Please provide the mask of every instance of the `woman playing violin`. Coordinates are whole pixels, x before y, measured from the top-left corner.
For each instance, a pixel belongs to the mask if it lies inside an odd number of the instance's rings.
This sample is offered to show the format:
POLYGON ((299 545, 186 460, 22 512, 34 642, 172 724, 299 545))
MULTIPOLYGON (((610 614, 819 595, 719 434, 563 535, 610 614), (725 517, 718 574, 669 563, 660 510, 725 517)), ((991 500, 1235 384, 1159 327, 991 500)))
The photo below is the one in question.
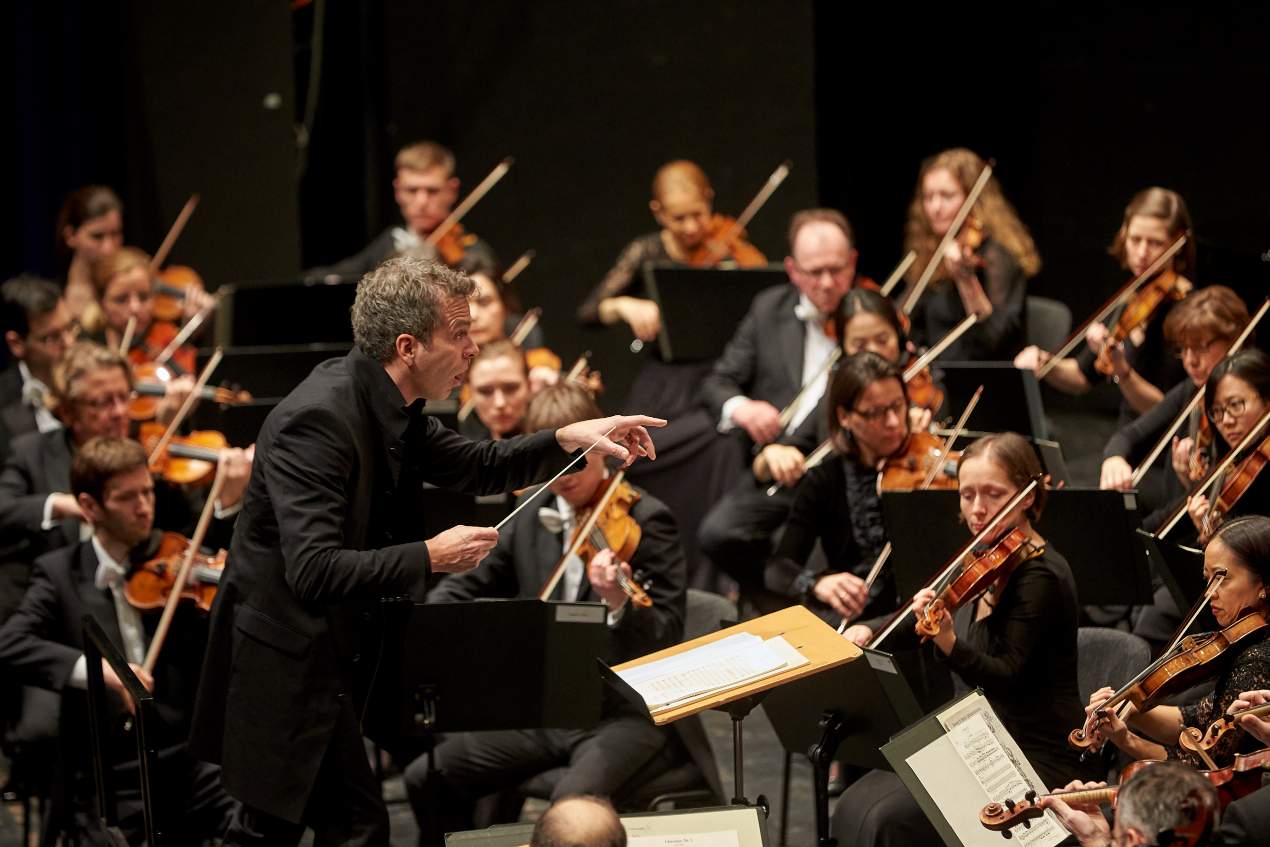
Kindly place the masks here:
MULTIPOLYGON (((1174 279, 1164 300, 1165 309, 1156 308, 1120 342, 1108 345, 1111 328, 1097 321, 1085 331, 1086 346, 1078 353, 1055 364, 1045 378, 1050 385, 1069 394, 1083 394, 1108 376, 1121 389, 1120 424, 1124 425, 1159 402, 1168 386, 1176 384, 1184 375, 1176 359, 1169 354, 1162 327, 1166 304, 1185 297, 1194 286, 1186 276, 1195 266, 1195 245, 1190 216, 1183 198, 1174 191, 1152 186, 1137 193, 1125 209, 1122 223, 1108 251, 1135 279, 1145 273, 1174 241, 1187 234, 1187 244, 1174 256, 1166 270, 1172 270, 1174 279), (1104 376, 1096 366, 1104 349, 1112 371, 1104 376)), ((1033 370, 1048 362, 1048 353, 1033 345, 1024 349, 1015 359, 1016 367, 1033 370)))
MULTIPOLYGON (((1047 785, 1062 785, 1075 777, 1091 778, 1096 768, 1082 763, 1064 741, 1070 720, 1081 720, 1076 671, 1076 639, 1078 612, 1075 584, 1067 561, 1041 538, 1034 527, 1044 507, 1045 489, 1039 486, 997 525, 998 538, 1017 528, 1041 552, 1018 565, 1008 577, 954 614, 942 613, 934 640, 937 655, 952 669, 959 692, 980 686, 1000 719, 1047 785)), ((847 789, 834 815, 835 833, 841 843, 868 845, 941 843, 909 793, 893 773, 873 770, 847 789)), ((980 532, 1015 495, 1042 472, 1034 450, 1020 435, 1006 433, 978 439, 963 452, 958 471, 961 515, 972 533, 980 532)), ((878 621, 850 626, 844 635, 857 643, 868 643, 878 621)), ((920 615, 935 595, 926 589, 912 599, 912 612, 920 615)), ((903 624, 896 633, 914 633, 911 625, 903 624)))
POLYGON ((81 320, 85 311, 96 298, 93 278, 97 264, 117 253, 123 245, 122 217, 123 205, 117 194, 107 186, 91 185, 77 189, 68 196, 58 214, 56 228, 56 254, 64 265, 66 301, 75 320, 81 320))
MULTIPOLYGON (((950 242, 934 284, 918 301, 911 314, 914 338, 921 344, 934 344, 971 313, 978 315, 980 321, 947 350, 947 359, 974 361, 1010 359, 1023 347, 1025 282, 1039 271, 1041 262, 1030 234, 1000 190, 995 178, 989 178, 957 240, 950 242)), ((976 182, 986 164, 977 154, 965 148, 953 148, 923 161, 905 225, 905 247, 918 255, 907 277, 910 285, 916 282, 957 216, 971 186, 976 182)))
MULTIPOLYGON (((1223 655, 1213 692, 1186 706, 1157 705, 1141 713, 1130 703, 1122 716, 1110 709, 1096 733, 1135 759, 1181 758, 1199 767, 1200 760, 1177 746, 1182 727, 1204 727, 1226 711, 1243 692, 1270 685, 1270 628, 1264 627, 1230 646, 1223 655)), ((1266 593, 1270 580, 1270 517, 1248 516, 1227 523, 1219 529, 1204 550, 1204 576, 1210 583, 1217 574, 1224 574, 1210 601, 1211 613, 1223 629, 1248 615, 1270 616, 1266 593)), ((1263 745, 1247 740, 1242 730, 1224 736, 1208 754, 1220 765, 1240 750, 1255 749, 1263 745)), ((1087 712, 1093 713, 1114 691, 1106 686, 1091 695, 1087 712)))
POLYGON ((468 385, 472 393, 474 413, 461 422, 459 428, 460 433, 473 440, 493 439, 497 440, 521 434, 523 421, 532 394, 526 361, 523 351, 506 338, 500 338, 487 344, 482 344, 468 371, 468 385))
MULTIPOLYGON (((472 319, 471 338, 480 346, 511 337, 523 319, 518 298, 510 286, 503 282, 501 270, 488 254, 473 251, 465 256, 458 267, 467 273, 476 285, 476 291, 470 299, 472 319)), ((534 393, 546 386, 557 383, 560 376, 560 359, 546 347, 542 325, 537 323, 519 343, 529 364, 529 376, 531 388, 534 393)))

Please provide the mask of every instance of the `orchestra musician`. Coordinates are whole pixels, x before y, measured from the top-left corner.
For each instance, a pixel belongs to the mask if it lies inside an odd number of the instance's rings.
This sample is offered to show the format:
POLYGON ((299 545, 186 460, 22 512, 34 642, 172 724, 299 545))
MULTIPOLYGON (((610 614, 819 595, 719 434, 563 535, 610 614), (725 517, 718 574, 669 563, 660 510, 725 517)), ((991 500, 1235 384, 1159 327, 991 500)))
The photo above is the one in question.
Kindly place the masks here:
MULTIPOLYGON (((1256 845, 1270 843, 1270 786, 1264 786, 1260 789, 1229 804, 1223 814, 1221 827, 1218 834, 1220 845, 1256 845)), ((1270 746, 1270 718, 1248 714, 1238 718, 1239 725, 1264 745, 1270 746)), ((1239 698, 1228 708, 1228 714, 1270 704, 1270 689, 1260 689, 1240 693, 1239 698)))
MULTIPOLYGON (((1187 243, 1172 259, 1169 267, 1178 277, 1173 287, 1175 299, 1183 298, 1194 287, 1185 274, 1192 272, 1195 265, 1195 240, 1188 209, 1181 195, 1162 187, 1151 187, 1136 193, 1125 209, 1122 223, 1108 251, 1134 279, 1146 272, 1173 242, 1183 235, 1189 236, 1187 243)), ((1161 401, 1167 388, 1178 383, 1185 375, 1177 359, 1171 355, 1163 333, 1162 308, 1159 315, 1154 315, 1129 335, 1123 343, 1111 346, 1108 352, 1114 370, 1109 376, 1121 392, 1119 424, 1123 426, 1161 401)), ((1107 324, 1096 322, 1085 331, 1086 344, 1077 355, 1064 359, 1052 367, 1045 378, 1048 384, 1066 393, 1083 394, 1105 378, 1096 370, 1095 363, 1107 341, 1110 331, 1107 324)), ((1031 344, 1015 357, 1016 367, 1035 370, 1049 361, 1048 353, 1031 344)))
MULTIPOLYGON (((495 341, 512 337, 524 316, 520 309, 518 296, 503 279, 502 272, 485 254, 473 252, 464 256, 458 267, 472 279, 476 289, 471 301, 472 321, 472 336, 475 343, 482 348, 495 341)), ((541 323, 536 323, 518 344, 525 352, 531 389, 535 392, 543 387, 556 383, 560 377, 560 359, 547 349, 541 323)))
POLYGON ((122 201, 111 188, 99 185, 89 185, 77 189, 66 198, 57 216, 55 246, 64 279, 63 287, 68 307, 74 320, 82 320, 86 309, 97 299, 93 280, 98 264, 118 252, 123 245, 122 201))
MULTIPOLYGON (((456 175, 456 162, 454 154, 442 145, 431 141, 418 141, 401 148, 395 156, 394 198, 400 211, 404 224, 388 227, 359 252, 327 267, 315 268, 305 272, 305 278, 319 280, 332 279, 356 280, 390 258, 418 250, 433 232, 450 215, 458 196, 460 181, 456 175)), ((469 233, 462 241, 463 256, 473 253, 480 255, 483 260, 492 263, 496 261, 492 248, 476 236, 469 233)))
MULTIPOLYGON (((1082 764, 1066 743, 1066 733, 1082 718, 1076 674, 1076 636, 1079 614, 1074 580, 1066 560, 1037 534, 1035 526, 1045 503, 1045 488, 1039 485, 997 527, 1001 535, 1016 527, 1044 552, 1023 562, 999 585, 958 609, 955 618, 944 610, 933 640, 937 655, 952 669, 959 694, 973 687, 982 688, 996 714, 1047 785, 1063 784, 1077 776, 1093 777, 1095 763, 1082 764)), ((834 813, 834 830, 841 843, 860 845, 909 845, 942 843, 903 784, 893 773, 874 769, 847 788, 834 813)), ((1033 448, 1020 435, 1006 433, 979 438, 963 451, 958 468, 961 513, 971 533, 980 532, 1009 500, 1042 472, 1033 448)), ((880 623, 877 619, 849 626, 844 636, 857 643, 869 643, 880 623)), ((921 614, 935 594, 925 588, 912 599, 912 613, 921 614)), ((891 638, 913 634, 913 628, 904 622, 891 638)), ((887 641, 888 651, 899 642, 887 641)))
MULTIPOLYGON (((155 491, 145 452, 138 442, 114 436, 99 436, 81 446, 70 465, 70 494, 93 527, 91 537, 46 554, 36 561, 31 585, 15 615, 0 630, 0 667, 24 683, 61 692, 60 739, 67 771, 58 774, 70 803, 60 822, 74 844, 113 845, 96 810, 86 700, 82 693, 87 684, 82 619, 88 614, 100 625, 156 700, 161 721, 147 726, 147 742, 157 749, 157 772, 149 774, 156 825, 171 843, 192 844, 224 835, 235 804, 221 785, 218 768, 192 758, 187 747, 189 717, 206 641, 206 616, 190 604, 178 607, 152 675, 142 668, 160 615, 132 607, 124 588, 136 565, 153 557, 160 535, 154 532, 155 491)), ((106 767, 113 767, 120 826, 130 844, 143 844, 143 822, 135 737, 118 722, 105 723, 106 767)), ((103 658, 102 673, 117 712, 133 707, 121 681, 103 658)))
MULTIPOLYGON (((1039 271, 1041 262, 1030 234, 992 176, 987 182, 971 213, 981 226, 981 242, 976 247, 964 238, 950 242, 930 288, 920 297, 911 313, 913 339, 927 347, 942 338, 969 314, 976 314, 980 320, 947 350, 945 358, 957 361, 1011 360, 1024 346, 1026 281, 1039 271)), ((977 181, 986 163, 977 154, 965 148, 953 148, 923 161, 905 224, 905 250, 915 252, 917 257, 906 277, 910 285, 915 284, 954 221, 973 184, 977 181)), ((975 226, 969 222, 962 227, 962 235, 975 226)))
MULTIPOLYGON (((478 798, 515 787, 536 774, 561 766, 567 770, 554 786, 552 800, 578 793, 612 796, 657 756, 666 755, 675 730, 655 726, 623 700, 611 698, 594 730, 560 730, 546 729, 448 734, 435 750, 435 772, 424 755, 405 769, 405 780, 422 832, 421 844, 441 846, 443 833, 473 828, 472 810, 478 798)), ((568 565, 552 599, 601 601, 607 605, 610 634, 609 664, 624 662, 676 644, 682 639, 686 591, 685 565, 674 521, 666 506, 636 487, 639 498, 626 516, 639 527, 642 535, 629 561, 621 561, 612 549, 599 550, 586 563, 580 557, 568 565), (646 585, 652 606, 635 605, 618 582, 617 572, 646 585)), ((535 512, 526 510, 512 521, 478 569, 442 580, 428 595, 428 603, 467 602, 482 598, 536 597, 574 541, 574 534, 588 518, 590 508, 607 489, 610 474, 601 455, 592 452, 578 469, 553 482, 541 509, 553 509, 562 521, 546 527, 535 512)), ((555 429, 601 414, 590 394, 578 384, 562 384, 544 389, 532 400, 525 421, 527 432, 555 429)))
POLYGON ((644 425, 661 425, 657 418, 613 416, 498 442, 470 442, 423 413, 423 401, 444 399, 461 384, 477 348, 469 336, 471 281, 462 274, 426 260, 407 257, 389 260, 360 281, 352 312, 354 347, 345 357, 324 362, 269 414, 257 440, 255 465, 211 618, 209 643, 191 737, 192 749, 207 761, 221 764, 225 788, 244 804, 226 837, 225 844, 297 844, 306 826, 315 830, 317 843, 388 844, 388 821, 381 790, 365 756, 359 718, 375 668, 381 624, 379 595, 416 595, 428 587, 430 575, 474 569, 499 540, 494 528, 457 526, 428 539, 421 538, 422 482, 482 494, 531 485, 564 468, 573 452, 589 448, 624 462, 656 455, 644 425))
POLYGON ((489 438, 499 440, 520 434, 531 395, 528 369, 523 351, 505 337, 482 345, 471 363, 467 381, 472 397, 474 413, 459 423, 459 432, 469 439, 478 440, 489 438))
POLYGON ((7 455, 13 437, 37 430, 43 432, 59 428, 61 423, 47 405, 53 369, 74 339, 77 329, 61 291, 53 282, 35 276, 23 275, 0 284, 0 328, 11 357, 10 365, 0 374, 0 456, 7 455))
POLYGON ((528 847, 626 847, 628 841, 626 831, 611 803, 603 798, 592 796, 575 796, 563 798, 555 802, 546 810, 535 824, 528 847))

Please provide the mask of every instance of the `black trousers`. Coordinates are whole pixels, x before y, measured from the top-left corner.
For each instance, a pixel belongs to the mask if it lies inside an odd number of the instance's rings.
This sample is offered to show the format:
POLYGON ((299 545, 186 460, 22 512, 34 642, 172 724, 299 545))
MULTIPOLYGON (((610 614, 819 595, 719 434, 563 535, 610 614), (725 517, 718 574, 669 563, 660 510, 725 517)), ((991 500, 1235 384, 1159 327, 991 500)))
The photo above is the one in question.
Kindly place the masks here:
POLYGON ((738 582, 743 594, 751 596, 764 590, 763 566, 773 552, 776 533, 787 519, 793 502, 793 490, 781 487, 770 497, 765 493, 770 484, 759 484, 748 471, 707 514, 701 524, 698 540, 701 548, 711 561, 738 582))
POLYGON ((345 699, 345 705, 320 766, 316 781, 300 823, 293 823, 245 805, 241 806, 225 837, 224 845, 268 845, 272 847, 291 847, 299 842, 306 828, 314 830, 314 847, 341 845, 369 845, 389 847, 389 823, 380 785, 370 766, 353 706, 345 699))
POLYGON ((908 790, 894 773, 873 769, 847 788, 834 811, 830 830, 841 845, 853 847, 939 847, 943 842, 908 790))
POLYGON ((413 761, 405 770, 405 785, 421 829, 420 844, 442 845, 444 833, 472 828, 472 812, 477 800, 483 796, 515 788, 529 778, 562 765, 568 769, 554 787, 551 800, 574 794, 613 795, 647 764, 667 749, 667 731, 652 725, 643 717, 622 716, 603 721, 595 730, 538 730, 461 733, 448 736, 435 748, 436 772, 430 772, 426 754, 413 761))

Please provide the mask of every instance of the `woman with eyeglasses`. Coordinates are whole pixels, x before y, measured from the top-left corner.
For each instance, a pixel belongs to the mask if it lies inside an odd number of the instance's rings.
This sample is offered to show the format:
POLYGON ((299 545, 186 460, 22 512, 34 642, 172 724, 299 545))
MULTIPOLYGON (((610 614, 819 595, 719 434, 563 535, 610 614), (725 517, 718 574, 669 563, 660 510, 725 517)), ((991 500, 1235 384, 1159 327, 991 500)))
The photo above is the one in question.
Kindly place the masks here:
MULTIPOLYGON (((1134 279, 1146 272, 1180 235, 1188 235, 1188 241, 1165 267, 1178 275, 1171 299, 1123 343, 1107 349, 1113 370, 1110 377, 1122 394, 1118 419, 1123 426, 1161 401, 1165 389, 1183 379, 1184 373, 1177 359, 1170 355, 1163 333, 1163 317, 1169 303, 1184 298, 1194 287, 1186 275, 1195 267, 1195 240, 1187 205, 1179 193, 1160 187, 1151 187, 1136 193, 1125 209, 1122 223, 1108 251, 1134 279)), ((1077 354, 1052 365, 1044 380, 1053 387, 1068 394, 1085 394, 1105 378, 1094 366, 1111 333, 1107 325, 1096 321, 1085 333, 1086 342, 1077 354)), ((1049 362, 1049 353, 1032 344, 1015 357, 1016 368, 1035 370, 1049 362)))
MULTIPOLYGON (((1140 417, 1115 433, 1105 446, 1100 485, 1103 489, 1129 489, 1132 485, 1133 467, 1147 456, 1226 354, 1249 320, 1249 313, 1241 298, 1226 286, 1211 286, 1196 291, 1171 309, 1164 323, 1165 338, 1176 350, 1188 377, 1165 392, 1161 401, 1140 417)), ((1184 437, 1175 437, 1171 446, 1172 474, 1165 474, 1160 493, 1149 489, 1142 492, 1145 512, 1149 512, 1181 497, 1192 484, 1191 457, 1203 413, 1197 409, 1184 437)), ((1153 531, 1164 514, 1160 511, 1144 520, 1144 527, 1153 531)))
MULTIPOLYGON (((952 361, 1012 360, 1024 345, 1026 280, 1038 273, 1041 263, 1031 236, 993 177, 988 180, 958 238, 950 243, 928 289, 920 297, 910 315, 914 339, 921 345, 935 344, 972 312, 981 320, 947 350, 943 358, 952 361), (979 245, 974 245, 971 230, 978 230, 979 245)), ((986 164, 976 153, 964 148, 953 148, 923 161, 905 225, 905 249, 916 252, 916 258, 907 275, 908 285, 914 285, 954 221, 964 201, 986 164)), ((904 303, 907 293, 896 301, 904 303)))

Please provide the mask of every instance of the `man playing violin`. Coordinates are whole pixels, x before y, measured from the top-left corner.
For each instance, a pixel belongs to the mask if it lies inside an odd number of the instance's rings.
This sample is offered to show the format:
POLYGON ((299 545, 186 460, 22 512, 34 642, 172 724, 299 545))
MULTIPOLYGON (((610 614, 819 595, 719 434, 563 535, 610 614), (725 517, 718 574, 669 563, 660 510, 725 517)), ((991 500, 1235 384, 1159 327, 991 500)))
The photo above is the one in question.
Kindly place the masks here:
MULTIPOLYGON (((387 259, 418 249, 450 214, 457 199, 460 187, 454 154, 442 145, 429 141, 419 141, 403 147, 395 156, 394 198, 400 210, 404 226, 390 226, 359 252, 329 266, 304 272, 307 278, 325 279, 330 277, 354 280, 373 270, 387 259)), ((463 254, 480 253, 489 263, 496 261, 492 248, 474 235, 469 234, 462 239, 463 254)))
MULTIPOLYGON (((443 833, 472 827, 472 806, 479 797, 512 788, 539 773, 563 765, 568 770, 553 788, 553 799, 581 793, 611 796, 665 749, 672 735, 623 704, 609 703, 599 726, 591 731, 559 730, 509 731, 449 735, 435 750, 436 772, 431 777, 425 755, 405 769, 405 781, 424 836, 421 843, 441 845, 443 833)), ((550 599, 605 602, 611 633, 609 663, 619 663, 676 644, 682 639, 686 592, 686 569, 673 517, 662 503, 636 488, 639 498, 625 517, 638 525, 642 535, 629 562, 619 560, 610 548, 595 553, 586 563, 579 556, 569 562, 550 599), (651 607, 633 603, 619 582, 618 574, 646 585, 651 607)), ((564 555, 573 547, 574 533, 586 522, 590 509, 607 491, 611 474, 602 457, 592 452, 578 470, 554 481, 538 515, 527 510, 515 517, 479 569, 446 579, 428 594, 428 603, 465 602, 481 598, 537 597, 564 555)), ((531 402, 525 421, 528 432, 560 427, 601 413, 588 391, 574 383, 546 387, 531 402)))
POLYGON ((255 464, 212 615, 209 644, 191 741, 197 754, 222 765, 226 788, 244 803, 225 843, 297 844, 306 827, 317 831, 316 843, 388 844, 388 818, 378 783, 366 760, 359 718, 375 675, 383 622, 379 597, 425 593, 433 573, 463 573, 476 567, 499 539, 495 528, 456 526, 428 539, 422 537, 423 483, 473 493, 488 494, 525 487, 563 469, 573 452, 589 448, 627 463, 655 453, 645 426, 663 426, 665 421, 641 416, 614 416, 496 442, 470 442, 422 412, 425 400, 444 400, 463 380, 477 348, 469 336, 471 279, 436 262, 406 257, 389 260, 360 281, 352 312, 354 347, 347 356, 322 363, 265 419, 256 448, 255 464))
MULTIPOLYGON (((192 759, 187 750, 188 722, 206 639, 206 617, 193 608, 179 608, 152 675, 141 668, 160 615, 137 611, 127 600, 127 581, 137 563, 146 561, 157 547, 159 535, 153 531, 156 490, 142 445, 123 437, 105 436, 90 439, 76 453, 70 468, 71 494, 93 529, 91 537, 38 558, 31 585, 17 613, 0 629, 0 666, 26 683, 61 692, 60 736, 69 772, 59 773, 73 805, 61 823, 80 840, 73 843, 111 844, 95 811, 89 751, 87 704, 82 692, 87 682, 81 619, 90 614, 125 656, 145 687, 155 694, 162 721, 147 728, 149 742, 158 748, 158 773, 150 775, 158 824, 171 843, 192 843, 224 835, 235 803, 221 786, 218 768, 192 759)), ((118 721, 108 727, 105 748, 115 772, 120 825, 131 845, 143 842, 141 794, 137 777, 135 741, 118 721)), ((103 659, 103 677, 119 711, 133 708, 122 682, 103 659)))
POLYGON ((53 368, 73 340, 76 330, 71 313, 58 287, 53 282, 33 276, 23 275, 7 281, 0 288, 0 327, 12 361, 0 375, 0 455, 7 455, 11 439, 35 430, 42 432, 60 428, 61 423, 46 405, 53 368))

